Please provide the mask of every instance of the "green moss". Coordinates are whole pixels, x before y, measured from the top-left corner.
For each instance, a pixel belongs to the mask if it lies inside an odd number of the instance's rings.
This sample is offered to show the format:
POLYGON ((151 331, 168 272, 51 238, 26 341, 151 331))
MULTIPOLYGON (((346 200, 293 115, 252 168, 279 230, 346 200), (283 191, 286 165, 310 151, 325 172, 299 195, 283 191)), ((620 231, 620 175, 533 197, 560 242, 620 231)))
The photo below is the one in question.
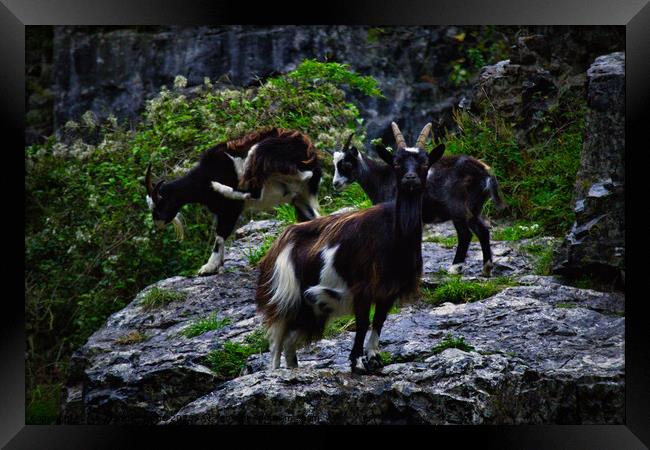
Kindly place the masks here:
POLYGON ((454 337, 449 333, 446 338, 432 348, 431 350, 433 354, 438 354, 449 348, 456 348, 468 352, 473 351, 474 347, 467 343, 463 336, 454 337))
POLYGON ((425 302, 434 305, 436 305, 447 302, 458 303, 464 303, 476 301, 493 296, 505 288, 511 286, 515 285, 515 282, 506 277, 502 277, 487 281, 476 281, 464 280, 459 276, 454 276, 449 278, 443 283, 435 288, 425 287, 421 287, 421 293, 425 302))
POLYGON ((556 308, 569 309, 576 308, 577 306, 577 304, 572 302, 559 302, 554 305, 556 308))
POLYGON ((393 360, 393 358, 390 352, 384 351, 379 353, 381 359, 384 366, 391 364, 392 364, 393 360))
POLYGON ((209 331, 218 330, 230 324, 231 320, 228 318, 218 319, 216 313, 206 318, 200 319, 194 322, 184 329, 182 330, 181 334, 188 338, 196 337, 209 331))
POLYGON ((167 305, 172 302, 177 302, 184 301, 187 295, 186 293, 153 287, 145 293, 140 305, 146 310, 156 309, 167 305))

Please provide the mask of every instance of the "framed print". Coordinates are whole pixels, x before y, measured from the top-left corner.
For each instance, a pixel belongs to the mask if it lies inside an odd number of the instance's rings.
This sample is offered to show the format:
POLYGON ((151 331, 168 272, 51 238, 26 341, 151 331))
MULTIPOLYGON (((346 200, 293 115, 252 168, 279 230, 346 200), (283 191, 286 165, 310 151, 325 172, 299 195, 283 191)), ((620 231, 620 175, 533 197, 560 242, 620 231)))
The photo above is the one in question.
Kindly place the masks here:
POLYGON ((334 2, 318 12, 277 5, 256 7, 230 2, 132 2, 127 5, 69 0, 21 2, 2 0, 3 112, 13 141, 8 152, 24 165, 24 179, 5 178, 6 198, 23 204, 23 226, 7 211, 6 225, 25 229, 22 276, 8 277, 15 291, 4 319, 2 442, 9 448, 116 448, 147 444, 153 434, 169 443, 197 433, 208 439, 248 436, 268 440, 265 433, 314 433, 333 440, 322 427, 367 434, 368 425, 402 425, 419 438, 469 442, 492 448, 647 448, 649 412, 647 332, 637 265, 630 264, 631 225, 630 180, 642 179, 642 163, 630 164, 642 150, 639 132, 646 109, 650 7, 642 1, 613 3, 449 2, 398 4, 334 2), (24 202, 13 194, 16 183, 24 183, 24 202))

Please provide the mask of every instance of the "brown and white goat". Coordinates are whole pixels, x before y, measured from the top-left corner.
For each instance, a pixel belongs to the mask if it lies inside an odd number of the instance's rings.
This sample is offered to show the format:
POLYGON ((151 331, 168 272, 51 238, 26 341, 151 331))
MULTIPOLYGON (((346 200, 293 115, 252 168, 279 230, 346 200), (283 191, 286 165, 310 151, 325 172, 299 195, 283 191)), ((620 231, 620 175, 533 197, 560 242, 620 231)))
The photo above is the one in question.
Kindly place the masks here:
POLYGON ((379 335, 389 310, 398 298, 406 299, 416 292, 422 270, 421 242, 422 234, 422 200, 428 169, 444 153, 444 145, 439 145, 428 156, 423 147, 431 128, 431 123, 425 126, 414 147, 407 147, 397 125, 393 124, 398 149, 395 155, 392 169, 398 181, 395 201, 380 204, 365 210, 327 216, 287 228, 272 246, 261 263, 256 298, 258 308, 268 326, 271 345, 271 368, 279 368, 282 351, 288 367, 297 367, 296 349, 299 345, 321 338, 328 320, 338 315, 354 312, 356 324, 356 335, 350 356, 352 371, 374 370, 382 366, 378 350, 379 335), (363 346, 369 323, 370 306, 374 303, 376 307, 365 357, 363 346))
POLYGON ((154 187, 151 178, 151 164, 147 169, 145 180, 147 191, 147 202, 152 210, 153 218, 157 226, 162 227, 170 223, 182 231, 181 223, 177 216, 182 206, 191 203, 204 204, 216 217, 216 238, 212 253, 207 263, 200 268, 199 275, 215 273, 223 266, 225 241, 232 232, 241 213, 247 209, 266 210, 281 203, 291 203, 295 208, 299 222, 319 217, 317 194, 322 171, 319 157, 308 136, 297 131, 274 128, 249 134, 237 139, 221 143, 203 153, 199 163, 183 176, 170 182, 159 181, 154 187))
MULTIPOLYGON (((482 208, 489 197, 499 209, 504 207, 497 180, 485 163, 472 157, 460 155, 444 156, 429 168, 423 202, 423 223, 440 223, 452 220, 458 236, 457 250, 448 273, 460 273, 465 260, 473 232, 479 238, 483 256, 483 275, 489 276, 493 267, 489 229, 482 217, 482 208)), ((334 167, 333 187, 337 190, 341 190, 353 182, 357 181, 374 204, 388 201, 396 197, 396 177, 391 169, 392 159, 390 154, 376 147, 378 154, 388 165, 382 163, 364 155, 354 147, 349 147, 351 135, 342 150, 333 153, 334 167)))

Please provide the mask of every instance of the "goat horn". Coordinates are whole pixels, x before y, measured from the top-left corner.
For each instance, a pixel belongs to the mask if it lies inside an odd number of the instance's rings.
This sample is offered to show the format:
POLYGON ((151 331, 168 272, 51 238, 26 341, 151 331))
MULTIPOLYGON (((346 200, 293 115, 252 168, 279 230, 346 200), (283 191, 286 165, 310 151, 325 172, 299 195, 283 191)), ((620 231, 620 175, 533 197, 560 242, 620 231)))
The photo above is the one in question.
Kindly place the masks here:
POLYGON ((345 145, 344 146, 344 150, 348 150, 353 136, 354 136, 354 132, 351 132, 349 136, 346 141, 345 145))
POLYGON ((394 121, 390 124, 394 134, 397 149, 402 148, 406 148, 407 146, 405 142, 404 138, 398 126, 394 121))
POLYGON ((424 149, 426 141, 430 132, 432 127, 432 122, 428 122, 424 127, 416 143, 416 147, 424 149))

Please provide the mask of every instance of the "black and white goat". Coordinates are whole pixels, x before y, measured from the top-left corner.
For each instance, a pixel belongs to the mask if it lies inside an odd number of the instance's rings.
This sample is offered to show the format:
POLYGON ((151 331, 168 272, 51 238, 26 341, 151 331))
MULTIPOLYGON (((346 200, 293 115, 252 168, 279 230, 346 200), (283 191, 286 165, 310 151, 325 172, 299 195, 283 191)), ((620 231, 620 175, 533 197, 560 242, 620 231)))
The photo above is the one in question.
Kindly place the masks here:
POLYGON ((356 334, 350 358, 353 371, 374 370, 382 366, 378 346, 380 333, 388 312, 397 298, 406 299, 416 292, 422 270, 421 242, 422 234, 422 200, 428 169, 444 153, 444 145, 439 145, 428 156, 423 147, 432 124, 426 124, 414 147, 407 147, 398 128, 393 125, 398 147, 391 170, 398 181, 395 201, 379 204, 365 210, 327 216, 287 228, 272 246, 261 263, 256 298, 258 309, 263 316, 268 327, 271 346, 271 368, 279 368, 282 351, 288 367, 297 367, 296 350, 298 346, 320 338, 329 319, 342 314, 354 312, 356 324, 356 334), (369 312, 372 303, 376 305, 372 326, 372 331, 364 352, 364 341, 369 325, 369 312))
POLYGON ((182 206, 191 203, 201 203, 216 216, 216 239, 209 261, 198 270, 200 275, 215 273, 224 265, 224 242, 232 232, 241 213, 247 209, 265 210, 282 203, 291 203, 295 208, 299 221, 310 220, 320 215, 317 194, 322 171, 319 157, 309 138, 301 132, 274 128, 249 134, 238 139, 219 144, 203 153, 199 163, 183 176, 170 182, 159 181, 154 187, 151 178, 151 164, 147 169, 145 180, 147 191, 147 202, 152 211, 155 224, 161 228, 172 222, 182 235, 182 225, 177 216, 182 206))
MULTIPOLYGON (((489 276, 493 267, 489 230, 480 213, 489 196, 498 208, 504 207, 496 178, 485 163, 472 157, 455 155, 444 157, 430 167, 423 202, 423 223, 439 223, 452 220, 458 236, 458 246, 449 273, 460 273, 465 260, 473 232, 478 237, 483 255, 483 275, 489 276)), ((392 161, 390 154, 376 147, 379 155, 388 165, 382 163, 365 156, 354 147, 350 147, 351 135, 342 150, 333 153, 335 173, 332 184, 336 190, 341 190, 350 183, 357 181, 374 204, 392 200, 396 194, 396 178, 391 167, 392 161)))

